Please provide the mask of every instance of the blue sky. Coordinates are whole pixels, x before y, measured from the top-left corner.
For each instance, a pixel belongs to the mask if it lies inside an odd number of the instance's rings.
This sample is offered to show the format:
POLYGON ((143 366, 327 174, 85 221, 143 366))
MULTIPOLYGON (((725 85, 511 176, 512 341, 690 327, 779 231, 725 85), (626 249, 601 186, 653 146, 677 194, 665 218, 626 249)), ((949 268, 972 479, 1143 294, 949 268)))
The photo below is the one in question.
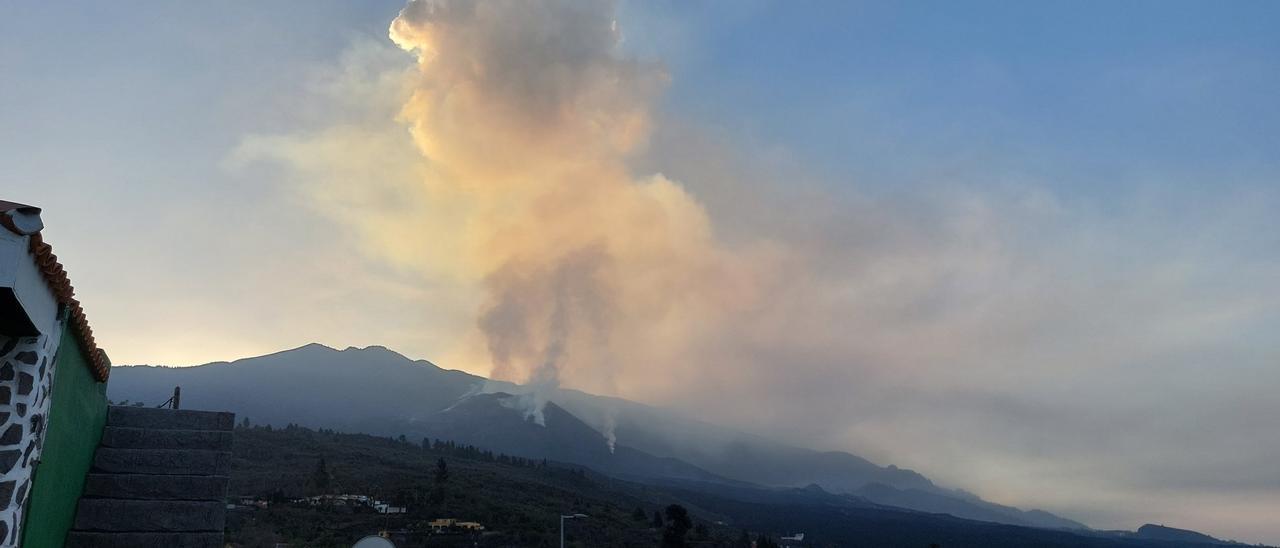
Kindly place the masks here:
MULTIPOLYGON (((903 465, 1002 503, 1038 506, 1109 529, 1159 521, 1250 541, 1278 542, 1280 440, 1266 417, 1278 416, 1280 285, 1280 4, 1273 2, 882 2, 623 2, 615 12, 623 40, 617 50, 597 51, 560 2, 539 0, 543 20, 605 70, 667 77, 662 89, 613 89, 605 103, 648 120, 647 143, 611 156, 635 178, 621 188, 664 192, 673 216, 711 229, 690 255, 713 255, 747 273, 749 311, 670 303, 698 324, 680 344, 615 333, 637 356, 654 348, 704 359, 680 387, 648 382, 675 362, 566 374, 565 384, 656 403, 812 446, 854 451, 879 462, 903 465), (747 408, 699 397, 710 382, 739 401, 761 402, 747 408)), ((44 206, 48 237, 71 274, 97 334, 116 363, 198 364, 319 342, 335 346, 380 344, 445 365, 487 374, 476 317, 489 293, 468 262, 458 204, 421 202, 423 160, 400 113, 417 61, 386 37, 400 1, 254 3, 5 3, 0 14, 0 198, 44 206)), ((507 82, 522 85, 576 58, 516 58, 517 64, 549 62, 507 82)), ((570 69, 565 89, 602 83, 570 69)), ((695 297, 733 284, 691 285, 695 297)))
POLYGON ((762 5, 742 15, 723 17, 711 9, 699 10, 692 53, 663 51, 664 45, 641 45, 671 61, 677 76, 669 97, 672 107, 772 143, 785 143, 836 177, 874 184, 902 184, 931 176, 938 163, 964 164, 977 156, 994 168, 1036 176, 1070 192, 1106 193, 1147 180, 1173 178, 1173 185, 1200 189, 1256 183, 1258 174, 1274 174, 1280 165, 1274 128, 1280 120, 1276 54, 1280 39, 1273 30, 1278 8, 1272 3, 1235 3, 1225 6, 1204 3, 1136 2, 1051 5, 1032 3, 847 3, 820 6, 762 5))
MULTIPOLYGON (((668 114, 723 128, 763 146, 781 146, 821 171, 835 184, 902 185, 935 178, 939 170, 967 170, 975 161, 998 173, 1037 178, 1069 194, 1108 198, 1146 184, 1212 192, 1263 183, 1280 169, 1275 128, 1280 121, 1276 20, 1280 9, 1270 2, 1235 2, 1225 7, 1201 2, 1103 2, 1069 5, 986 3, 835 3, 800 6, 763 2, 697 4, 662 2, 625 4, 620 12, 629 49, 667 64, 674 75, 664 103, 668 114)), ((188 148, 232 142, 244 131, 278 124, 272 102, 287 103, 287 97, 264 98, 264 90, 283 92, 304 67, 336 57, 354 36, 380 37, 397 3, 315 2, 303 8, 287 4, 247 7, 137 5, 129 11, 90 5, 59 9, 34 3, 9 5, 4 45, 6 70, 24 76, 21 86, 9 86, 7 97, 26 106, 23 118, 66 121, 26 128, 25 135, 72 127, 89 130, 86 141, 118 125, 149 123, 188 133, 188 148)), ((130 145, 127 134, 99 140, 121 148, 130 145)))

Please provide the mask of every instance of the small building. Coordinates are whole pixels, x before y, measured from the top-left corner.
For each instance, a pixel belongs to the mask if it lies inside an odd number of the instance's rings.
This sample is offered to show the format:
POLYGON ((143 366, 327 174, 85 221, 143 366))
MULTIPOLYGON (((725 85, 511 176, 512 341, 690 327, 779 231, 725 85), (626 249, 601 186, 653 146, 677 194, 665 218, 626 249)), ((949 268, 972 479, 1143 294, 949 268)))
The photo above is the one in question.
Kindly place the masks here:
POLYGON ((23 546, 29 548, 61 548, 75 519, 77 505, 109 412, 105 390, 111 362, 98 346, 66 272, 40 234, 44 227, 39 208, 0 200, 0 546, 23 546))
POLYGON ((797 533, 790 536, 784 536, 780 538, 780 545, 784 547, 798 546, 802 545, 805 537, 805 533, 797 533))
POLYGON ((373 507, 377 513, 384 514, 402 514, 407 512, 406 507, 401 507, 393 506, 387 503, 379 501, 376 501, 373 505, 373 507))
POLYGON ((266 509, 270 505, 269 501, 265 499, 254 497, 239 497, 238 502, 239 507, 266 509))
POLYGON ((295 500, 294 502, 304 503, 314 506, 337 507, 357 508, 358 507, 371 507, 381 501, 375 501, 367 495, 339 494, 322 494, 295 500))
POLYGON ((455 518, 443 518, 436 519, 428 523, 434 533, 453 532, 480 532, 485 530, 484 526, 478 522, 466 521, 461 521, 455 518))
POLYGON ((434 532, 442 532, 453 527, 457 522, 459 520, 452 518, 441 518, 430 521, 428 524, 434 532))

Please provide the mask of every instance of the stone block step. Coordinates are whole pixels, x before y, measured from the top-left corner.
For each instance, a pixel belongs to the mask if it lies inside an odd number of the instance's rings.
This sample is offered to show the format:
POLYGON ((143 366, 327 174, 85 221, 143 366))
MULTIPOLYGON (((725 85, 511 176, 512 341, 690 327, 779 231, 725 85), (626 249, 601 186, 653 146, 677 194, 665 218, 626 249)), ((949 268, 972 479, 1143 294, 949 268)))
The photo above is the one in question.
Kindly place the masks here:
POLYGON ((65 548, 223 548, 223 533, 173 533, 151 532, 95 532, 73 531, 68 534, 65 548))
POLYGON ((122 474, 198 475, 219 476, 227 476, 230 470, 231 456, 230 451, 214 451, 183 449, 134 449, 99 447, 96 452, 93 464, 93 471, 101 473, 122 474))
POLYGON ((112 474, 92 473, 87 476, 83 496, 88 497, 143 500, 191 500, 224 501, 229 478, 224 476, 128 474, 112 474))
POLYGON ((108 426, 104 429, 101 441, 101 446, 117 448, 170 449, 193 449, 227 451, 232 450, 233 432, 222 430, 155 429, 131 427, 108 426))
POLYGON ((161 409, 140 407, 110 406, 107 423, 109 426, 158 429, 211 430, 232 431, 234 427, 234 413, 206 411, 161 409))
POLYGON ((209 532, 221 535, 225 524, 225 503, 209 501, 156 501, 82 498, 79 503, 73 529, 77 531, 121 532, 209 532))

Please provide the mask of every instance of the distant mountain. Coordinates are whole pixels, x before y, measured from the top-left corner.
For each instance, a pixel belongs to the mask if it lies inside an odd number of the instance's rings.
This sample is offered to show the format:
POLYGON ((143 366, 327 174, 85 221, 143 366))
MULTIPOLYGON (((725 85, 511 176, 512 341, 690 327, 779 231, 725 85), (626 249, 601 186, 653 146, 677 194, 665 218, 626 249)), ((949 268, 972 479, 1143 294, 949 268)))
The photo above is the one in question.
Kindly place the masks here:
POLYGON ((516 396, 504 393, 490 393, 471 396, 426 420, 405 427, 429 436, 470 444, 513 455, 579 464, 617 477, 641 479, 673 478, 726 483, 733 481, 671 457, 660 457, 620 444, 611 449, 602 435, 554 403, 547 403, 543 411, 544 425, 536 424, 519 406, 516 396))
POLYGON ((229 409, 256 422, 283 425, 291 422, 308 426, 387 433, 377 425, 384 420, 418 420, 434 414, 455 403, 464 395, 480 391, 485 379, 458 371, 444 370, 424 360, 414 361, 383 347, 351 348, 340 351, 318 344, 310 344, 299 348, 231 362, 216 362, 199 366, 176 368, 151 366, 113 367, 108 396, 116 401, 129 400, 158 404, 168 398, 175 386, 183 386, 182 406, 195 409, 229 409))
POLYGON ((899 489, 882 484, 873 483, 852 491, 857 495, 881 504, 935 513, 943 513, 969 519, 1056 529, 1086 529, 1083 524, 1039 510, 1022 511, 1017 508, 990 503, 968 494, 969 498, 962 498, 962 494, 953 495, 935 490, 899 489))
POLYGON ((516 455, 577 463, 618 477, 685 480, 731 485, 737 482, 784 487, 816 485, 829 492, 858 495, 872 502, 1002 523, 1050 528, 1085 528, 1082 524, 1039 511, 1025 512, 1015 508, 988 503, 968 493, 942 488, 915 472, 890 465, 883 467, 849 453, 812 451, 721 427, 634 402, 568 390, 557 391, 544 410, 546 427, 532 423, 518 405, 518 396, 528 389, 453 370, 445 370, 425 360, 412 360, 383 347, 333 349, 317 343, 269 355, 191 367, 114 366, 108 393, 113 400, 158 403, 169 397, 174 386, 183 386, 182 406, 197 409, 227 409, 258 424, 298 425, 388 436, 427 436, 450 439, 516 455), (619 443, 611 453, 603 433, 611 428, 619 443))
POLYGON ((616 436, 630 445, 657 454, 670 454, 729 477, 770 485, 803 486, 816 483, 832 491, 849 491, 870 483, 881 483, 901 488, 933 489, 935 485, 919 473, 891 465, 882 467, 855 455, 843 452, 821 452, 783 444, 764 438, 688 419, 671 413, 635 403, 565 391, 559 398, 563 406, 590 423, 595 416, 612 414, 616 436))
POLYGON ((1128 537, 1147 540, 1174 541, 1188 543, 1213 544, 1239 544, 1220 540, 1208 535, 1194 531, 1152 524, 1145 524, 1128 537))
POLYGON ((953 547, 1120 548, 1214 548, 1222 544, 1191 541, 1141 538, 1130 532, 1103 532, 1084 529, 1050 529, 964 519, 944 514, 915 511, 869 503, 858 497, 826 493, 815 485, 802 489, 770 490, 686 484, 683 489, 676 481, 662 486, 666 492, 687 504, 705 511, 732 517, 733 521, 764 530, 804 532, 813 545, 906 547, 941 546, 953 547))
MULTIPOLYGON (((939 487, 919 473, 891 465, 882 467, 855 455, 843 452, 820 452, 779 443, 760 437, 688 419, 666 411, 615 398, 605 398, 574 391, 563 391, 559 399, 564 406, 588 422, 593 418, 612 417, 617 437, 633 447, 658 455, 674 455, 695 465, 727 477, 765 485, 798 487, 813 484, 833 492, 855 494, 878 503, 924 511, 946 513, 964 518, 1046 528, 1087 529, 1084 524, 1040 510, 1024 511, 1014 507, 990 503, 964 491, 939 487)), ((603 419, 593 426, 603 427, 603 419)))

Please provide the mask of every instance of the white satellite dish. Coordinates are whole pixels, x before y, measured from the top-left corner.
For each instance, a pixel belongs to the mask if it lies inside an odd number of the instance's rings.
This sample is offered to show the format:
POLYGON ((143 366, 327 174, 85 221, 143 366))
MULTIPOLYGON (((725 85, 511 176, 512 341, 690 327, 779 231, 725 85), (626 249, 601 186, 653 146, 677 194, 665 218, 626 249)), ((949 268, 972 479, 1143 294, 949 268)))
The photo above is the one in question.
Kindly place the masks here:
POLYGON ((395 544, 385 538, 377 536, 368 536, 361 539, 354 544, 352 548, 396 548, 395 544))

